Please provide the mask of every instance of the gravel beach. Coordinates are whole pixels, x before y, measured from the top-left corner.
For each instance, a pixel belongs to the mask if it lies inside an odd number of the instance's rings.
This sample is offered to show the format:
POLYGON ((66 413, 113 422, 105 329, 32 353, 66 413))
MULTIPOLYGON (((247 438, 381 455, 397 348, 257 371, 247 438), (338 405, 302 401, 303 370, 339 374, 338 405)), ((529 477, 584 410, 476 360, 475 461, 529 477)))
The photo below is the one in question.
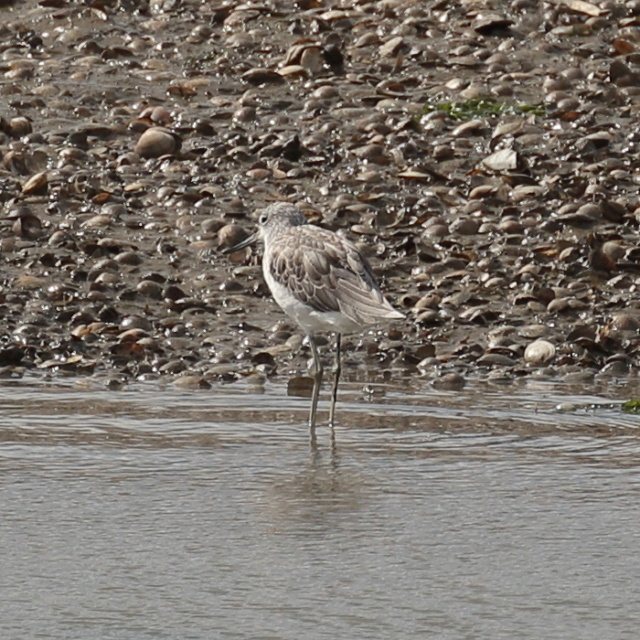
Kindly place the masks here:
POLYGON ((640 339, 640 165, 638 158, 640 91, 640 1, 489 1, 223 2, 200 0, 25 0, 0 2, 0 376, 95 376, 114 388, 133 380, 165 379, 188 388, 241 380, 260 384, 270 376, 286 376, 294 388, 305 374, 310 354, 301 334, 272 301, 261 274, 259 249, 224 255, 220 252, 254 231, 257 212, 275 200, 296 202, 313 223, 346 234, 369 258, 387 297, 408 319, 374 331, 344 338, 345 377, 372 381, 409 376, 455 389, 469 379, 515 380, 527 376, 580 383, 599 378, 626 380, 637 375, 640 339))

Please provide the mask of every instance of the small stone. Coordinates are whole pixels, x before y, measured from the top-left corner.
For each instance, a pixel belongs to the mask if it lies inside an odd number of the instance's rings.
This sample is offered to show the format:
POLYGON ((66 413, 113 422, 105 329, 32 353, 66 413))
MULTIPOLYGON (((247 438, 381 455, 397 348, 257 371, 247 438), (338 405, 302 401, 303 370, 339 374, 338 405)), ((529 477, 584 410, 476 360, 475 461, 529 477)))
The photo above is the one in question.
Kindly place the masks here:
POLYGON ((539 339, 527 345, 524 354, 524 360, 529 363, 538 365, 548 363, 555 357, 556 349, 554 345, 546 340, 539 339))
POLYGON ((235 246, 249 237, 249 235, 243 227, 235 222, 224 226, 218 231, 219 246, 222 248, 227 248, 235 246))
POLYGON ((41 172, 34 175, 23 184, 22 191, 24 195, 43 195, 47 193, 48 187, 48 176, 46 172, 41 172))
POLYGON ((477 220, 470 218, 463 217, 453 221, 449 227, 450 233, 468 236, 474 235, 478 232, 479 224, 477 220))
POLYGON ((635 332, 640 330, 640 315, 624 311, 622 311, 613 315, 610 322, 610 327, 617 330, 635 332))
POLYGON ((160 300, 163 298, 163 289, 162 285, 156 282, 149 280, 143 280, 136 285, 136 290, 142 295, 153 299, 160 300))
POLYGON ((453 391, 462 389, 467 384, 465 379, 460 373, 446 373, 432 382, 434 388, 453 391))
POLYGON ((202 376, 185 374, 176 377, 173 381, 175 387, 187 389, 209 389, 211 386, 202 376))
POLYGON ((503 366, 510 367, 515 365, 515 360, 510 357, 500 353, 487 353, 479 358, 475 363, 479 366, 484 367, 503 366))
POLYGON ((142 264, 142 258, 139 252, 131 251, 125 251, 116 255, 114 259, 116 263, 123 265, 136 266, 142 264))
POLYGON ((312 75, 320 72, 324 65, 322 53, 320 47, 308 47, 304 49, 300 58, 300 65, 312 74, 312 75))
POLYGON ((391 39, 379 48, 379 53, 381 57, 391 57, 396 55, 400 52, 404 45, 404 40, 402 36, 397 36, 391 39))
POLYGON ((166 155, 172 155, 179 151, 181 144, 180 137, 163 127, 149 127, 140 137, 134 149, 135 153, 144 158, 157 158, 166 155))
POLYGON ((259 68, 254 68, 242 74, 242 79, 252 85, 275 84, 280 84, 284 83, 284 78, 279 73, 269 69, 259 68))
POLYGON ((504 149, 497 151, 486 157, 482 161, 485 166, 493 171, 501 172, 515 170, 518 166, 518 156, 517 152, 511 149, 504 149))

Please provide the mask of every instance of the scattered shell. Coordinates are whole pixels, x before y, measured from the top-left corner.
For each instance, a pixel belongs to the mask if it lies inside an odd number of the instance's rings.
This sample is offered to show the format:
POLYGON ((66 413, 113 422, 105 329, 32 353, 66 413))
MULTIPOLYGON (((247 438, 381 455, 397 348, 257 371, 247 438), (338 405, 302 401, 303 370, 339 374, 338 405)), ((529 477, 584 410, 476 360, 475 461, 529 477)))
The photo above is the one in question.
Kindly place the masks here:
POLYGON ((46 172, 41 172, 34 175, 23 184, 22 191, 24 195, 43 195, 47 193, 48 187, 48 176, 46 172))
POLYGON ((32 122, 30 118, 23 116, 11 118, 6 129, 7 133, 12 136, 17 138, 28 135, 33 132, 32 122))
POLYGON ((248 83, 253 85, 274 84, 280 84, 284 82, 283 76, 274 71, 269 69, 256 68, 248 71, 242 75, 242 79, 248 83))
POLYGON ((166 155, 172 155, 178 152, 181 146, 181 140, 176 134, 163 127, 151 127, 142 133, 135 146, 134 151, 143 158, 157 158, 166 155))
POLYGON ((218 231, 219 246, 225 248, 232 247, 247 239, 249 235, 241 225, 235 223, 231 223, 224 226, 218 231))
POLYGON ((211 386, 203 376, 183 374, 173 379, 173 383, 176 387, 186 389, 209 389, 211 386))
POLYGON ((150 298, 154 299, 159 300, 163 298, 163 286, 159 283, 149 280, 142 280, 137 284, 136 289, 139 293, 150 298))
POLYGON ((379 52, 381 57, 388 57, 397 55, 405 45, 404 40, 402 36, 397 36, 392 38, 383 45, 380 48, 379 52))
POLYGON ((524 360, 529 363, 539 365, 548 363, 555 357, 556 349, 554 345, 548 341, 543 339, 538 339, 528 344, 524 352, 524 360))
POLYGON ((312 222, 348 235, 369 258, 389 299, 408 313, 407 326, 373 329, 344 343, 357 375, 388 380, 404 370, 456 389, 469 377, 505 381, 521 375, 559 376, 582 384, 596 375, 626 376, 636 368, 640 346, 640 251, 636 237, 640 214, 640 186, 633 161, 640 139, 635 122, 640 91, 640 40, 636 31, 640 2, 566 0, 554 3, 512 0, 505 14, 500 3, 458 3, 387 0, 377 3, 219 3, 172 0, 90 2, 84 12, 61 0, 25 0, 2 26, 0 145, 1 252, 4 257, 0 307, 20 357, 0 359, 0 376, 20 374, 5 367, 55 375, 116 371, 108 385, 168 376, 179 386, 195 388, 220 381, 263 380, 283 371, 305 371, 309 354, 299 330, 273 304, 261 273, 259 249, 227 255, 220 251, 246 238, 261 207, 282 197, 301 204, 312 222), (104 35, 98 27, 116 19, 118 28, 104 35), (147 13, 123 8, 147 4, 147 13))
POLYGON ((621 312, 613 315, 610 322, 610 326, 615 329, 623 331, 629 331, 636 332, 640 331, 640 313, 621 312))
POLYGON ((300 58, 300 65, 312 74, 318 73, 322 70, 324 63, 322 52, 320 47, 309 47, 304 50, 300 58))
POLYGON ((509 149, 502 149, 504 150, 497 151, 483 159, 483 164, 488 168, 494 171, 508 171, 515 170, 518 166, 518 155, 516 151, 509 149))

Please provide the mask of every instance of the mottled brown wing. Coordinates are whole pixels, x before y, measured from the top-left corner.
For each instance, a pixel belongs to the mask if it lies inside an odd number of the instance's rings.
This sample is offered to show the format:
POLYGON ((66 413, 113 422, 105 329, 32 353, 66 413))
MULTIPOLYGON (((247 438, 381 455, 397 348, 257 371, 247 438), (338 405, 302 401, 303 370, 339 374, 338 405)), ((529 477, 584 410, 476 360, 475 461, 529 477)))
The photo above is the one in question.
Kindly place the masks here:
POLYGON ((387 305, 375 282, 375 278, 367 261, 354 245, 329 231, 316 227, 310 227, 303 230, 298 228, 294 234, 286 233, 279 236, 277 246, 273 247, 271 274, 276 281, 287 288, 298 300, 320 312, 340 312, 357 322, 371 322, 370 318, 380 318, 381 305, 387 305))
POLYGON ((296 233, 282 233, 272 247, 271 274, 278 283, 287 288, 294 297, 319 312, 339 311, 339 303, 331 289, 330 276, 333 261, 325 252, 326 240, 334 237, 330 233, 318 228, 314 228, 314 233, 310 234, 297 227, 296 233))

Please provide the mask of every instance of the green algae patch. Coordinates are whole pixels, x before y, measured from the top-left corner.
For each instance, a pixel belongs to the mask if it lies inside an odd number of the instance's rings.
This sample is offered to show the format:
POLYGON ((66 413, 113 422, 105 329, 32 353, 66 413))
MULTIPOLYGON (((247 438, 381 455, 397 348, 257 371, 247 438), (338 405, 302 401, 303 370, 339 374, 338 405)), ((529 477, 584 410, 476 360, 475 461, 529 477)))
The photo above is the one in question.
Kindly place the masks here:
POLYGON ((480 97, 462 101, 439 101, 427 102, 423 108, 423 115, 437 111, 445 112, 452 120, 464 121, 482 117, 505 115, 528 114, 543 116, 547 114, 546 107, 542 104, 516 103, 502 102, 490 97, 480 97))
POLYGON ((640 414, 640 399, 632 399, 628 400, 622 404, 622 411, 626 413, 640 414))

